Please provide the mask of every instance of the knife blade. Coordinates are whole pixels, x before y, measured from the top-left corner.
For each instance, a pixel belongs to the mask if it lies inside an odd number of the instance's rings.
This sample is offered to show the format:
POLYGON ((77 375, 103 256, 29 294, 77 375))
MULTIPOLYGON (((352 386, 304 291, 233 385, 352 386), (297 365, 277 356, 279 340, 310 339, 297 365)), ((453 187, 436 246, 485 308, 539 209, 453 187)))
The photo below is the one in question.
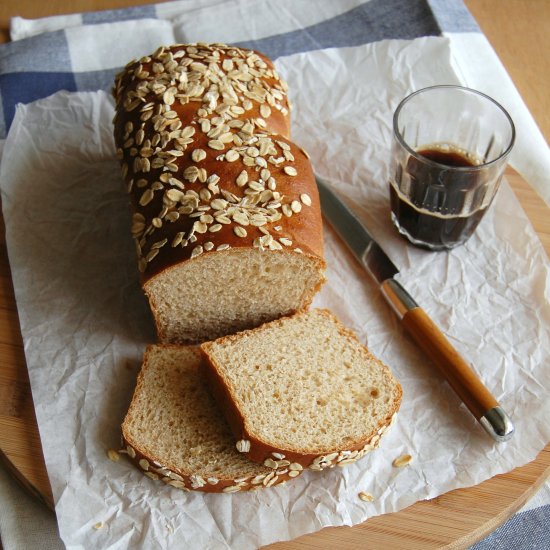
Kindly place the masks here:
POLYGON ((316 176, 323 215, 350 250, 356 259, 375 281, 378 285, 384 297, 400 320, 406 331, 432 361, 446 379, 451 387, 486 431, 498 442, 508 441, 515 431, 512 421, 475 372, 407 291, 394 277, 399 273, 398 269, 362 223, 347 206, 331 189, 330 184, 320 177, 316 176))

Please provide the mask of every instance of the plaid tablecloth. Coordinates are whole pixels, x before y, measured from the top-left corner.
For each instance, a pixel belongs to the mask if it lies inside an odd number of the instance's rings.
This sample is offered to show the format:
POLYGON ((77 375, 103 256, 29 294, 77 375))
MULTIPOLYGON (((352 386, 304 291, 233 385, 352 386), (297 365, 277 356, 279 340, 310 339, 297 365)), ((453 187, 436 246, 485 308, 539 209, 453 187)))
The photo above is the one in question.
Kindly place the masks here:
MULTIPOLYGON (((550 203, 550 159, 545 142, 512 84, 476 23, 460 0, 341 0, 337 2, 308 0, 181 0, 126 9, 52 17, 39 20, 13 19, 11 30, 12 42, 0 46, 0 140, 6 136, 14 116, 17 103, 27 103, 61 90, 78 91, 110 89, 115 74, 130 59, 148 54, 162 44, 179 42, 210 41, 233 43, 262 51, 273 59, 295 53, 327 48, 355 46, 387 40, 408 40, 428 36, 447 36, 453 47, 453 63, 464 84, 486 91, 501 101, 511 112, 521 130, 512 163, 550 203), (545 153, 534 164, 525 151, 545 153)), ((19 492, 5 473, 0 472, 0 531, 4 549, 63 547, 57 536, 55 519, 19 492)), ((476 550, 495 548, 550 548, 550 538, 546 525, 550 517, 550 492, 547 486, 530 505, 487 539, 474 546, 476 550)))

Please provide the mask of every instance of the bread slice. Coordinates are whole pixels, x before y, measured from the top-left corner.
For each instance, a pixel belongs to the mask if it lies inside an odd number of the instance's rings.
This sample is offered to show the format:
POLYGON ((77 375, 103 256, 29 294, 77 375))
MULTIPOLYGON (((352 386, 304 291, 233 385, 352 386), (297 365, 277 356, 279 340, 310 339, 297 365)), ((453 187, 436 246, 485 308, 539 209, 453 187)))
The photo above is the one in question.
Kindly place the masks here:
POLYGON ((169 345, 151 345, 145 351, 144 362, 130 407, 122 425, 123 442, 129 457, 151 478, 159 479, 172 486, 187 490, 230 493, 279 484, 300 474, 299 469, 280 468, 276 471, 250 461, 237 451, 230 429, 209 393, 199 370, 201 355, 198 348, 169 345))
POLYGON ((332 314, 325 310, 312 310, 266 324, 258 328, 202 344, 201 348, 207 360, 203 365, 212 391, 225 413, 240 449, 249 459, 273 468, 280 468, 281 464, 296 463, 305 468, 320 470, 326 467, 351 463, 376 446, 382 434, 390 425, 400 405, 402 394, 401 387, 388 368, 362 345, 353 333, 342 326, 332 314))

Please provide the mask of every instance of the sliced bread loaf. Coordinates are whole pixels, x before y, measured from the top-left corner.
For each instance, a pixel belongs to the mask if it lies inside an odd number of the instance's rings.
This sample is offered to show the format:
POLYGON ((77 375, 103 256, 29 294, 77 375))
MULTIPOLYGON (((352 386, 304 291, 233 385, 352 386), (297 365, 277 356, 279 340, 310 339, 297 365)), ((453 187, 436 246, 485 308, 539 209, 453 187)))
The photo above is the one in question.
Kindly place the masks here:
POLYGON ((345 328, 327 310, 311 310, 265 324, 261 327, 202 344, 201 348, 206 358, 204 369, 212 391, 225 413, 237 442, 237 448, 250 459, 275 469, 291 464, 315 470, 338 464, 343 465, 355 461, 377 445, 382 434, 391 423, 400 405, 402 394, 401 387, 388 368, 362 345, 353 333, 345 328))
POLYGON ((233 46, 199 43, 167 46, 128 64, 116 79, 114 90, 116 108, 114 135, 124 180, 133 209, 132 234, 135 241, 143 289, 148 298, 161 342, 196 343, 250 328, 308 307, 324 280, 322 217, 314 174, 306 153, 290 140, 290 108, 287 98, 287 87, 270 60, 257 52, 233 46))
POLYGON ((301 471, 281 468, 276 471, 250 461, 236 450, 235 443, 228 425, 208 392, 199 370, 201 355, 198 348, 169 345, 156 345, 148 347, 145 353, 144 362, 130 407, 122 426, 123 441, 129 457, 151 478, 160 479, 169 485, 187 490, 196 490, 210 492, 237 492, 278 484, 298 475, 301 471))

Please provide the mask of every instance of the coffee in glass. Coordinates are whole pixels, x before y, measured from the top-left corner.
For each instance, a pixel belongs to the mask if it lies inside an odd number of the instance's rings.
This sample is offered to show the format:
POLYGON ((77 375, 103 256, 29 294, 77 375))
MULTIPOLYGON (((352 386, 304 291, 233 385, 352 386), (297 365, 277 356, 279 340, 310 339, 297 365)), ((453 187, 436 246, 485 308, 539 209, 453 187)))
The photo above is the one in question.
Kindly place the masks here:
POLYGON ((392 219, 398 230, 414 244, 432 250, 450 249, 463 243, 470 237, 490 205, 498 189, 515 136, 514 125, 508 113, 492 99, 477 91, 457 86, 435 86, 414 92, 401 102, 394 115, 394 137, 390 173, 390 194, 392 219))

